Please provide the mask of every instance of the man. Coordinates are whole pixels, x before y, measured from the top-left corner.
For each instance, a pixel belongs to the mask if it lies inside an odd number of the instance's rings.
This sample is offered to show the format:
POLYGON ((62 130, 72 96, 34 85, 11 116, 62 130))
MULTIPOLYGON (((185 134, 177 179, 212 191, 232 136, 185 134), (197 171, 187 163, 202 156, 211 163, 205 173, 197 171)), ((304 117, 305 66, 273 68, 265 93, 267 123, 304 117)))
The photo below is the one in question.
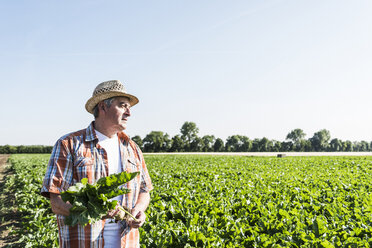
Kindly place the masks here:
POLYGON ((138 228, 142 226, 146 217, 145 213, 150 201, 149 191, 153 189, 142 153, 138 147, 123 131, 126 127, 131 107, 138 103, 138 98, 125 92, 123 84, 117 80, 102 82, 95 89, 92 96, 87 102, 85 107, 88 112, 94 115, 95 119, 87 128, 61 137, 54 146, 48 165, 41 192, 43 196, 50 198, 52 211, 57 215, 57 219, 59 231, 59 241, 60 247, 82 247, 86 248, 91 247, 107 248, 124 247, 139 247, 139 233, 138 228), (131 220, 127 222, 123 221, 115 223, 112 219, 120 210, 110 211, 104 219, 85 227, 78 225, 71 227, 64 224, 64 218, 69 215, 70 204, 62 201, 60 193, 84 178, 88 178, 88 183, 95 183, 99 178, 124 171, 131 172, 140 171, 140 175, 124 185, 132 191, 125 195, 116 198, 122 206, 129 208, 138 221, 131 220))

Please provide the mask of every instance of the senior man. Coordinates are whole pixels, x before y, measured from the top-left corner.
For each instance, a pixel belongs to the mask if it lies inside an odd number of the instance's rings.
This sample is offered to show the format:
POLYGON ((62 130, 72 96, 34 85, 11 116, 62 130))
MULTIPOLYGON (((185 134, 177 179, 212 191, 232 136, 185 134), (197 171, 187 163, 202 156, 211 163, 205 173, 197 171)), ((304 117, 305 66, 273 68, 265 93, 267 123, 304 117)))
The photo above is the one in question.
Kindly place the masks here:
POLYGON ((126 92, 122 83, 116 79, 99 84, 95 89, 92 96, 87 102, 85 107, 88 112, 94 115, 95 120, 85 129, 65 135, 58 140, 53 149, 48 165, 41 192, 43 196, 50 198, 52 211, 57 215, 60 247, 77 247, 81 248, 96 247, 112 248, 121 247, 139 247, 139 233, 138 228, 142 226, 146 217, 145 213, 150 201, 150 196, 149 192, 152 188, 151 180, 141 151, 135 143, 123 132, 126 128, 128 118, 131 114, 130 108, 138 103, 138 98, 126 92), (124 171, 133 172, 138 170, 141 174, 125 185, 131 192, 116 198, 121 205, 129 209, 137 220, 114 222, 113 219, 119 210, 109 212, 104 219, 86 226, 77 225, 72 227, 64 224, 64 218, 69 215, 70 204, 62 201, 60 193, 84 178, 88 178, 88 183, 95 183, 99 178, 124 171))

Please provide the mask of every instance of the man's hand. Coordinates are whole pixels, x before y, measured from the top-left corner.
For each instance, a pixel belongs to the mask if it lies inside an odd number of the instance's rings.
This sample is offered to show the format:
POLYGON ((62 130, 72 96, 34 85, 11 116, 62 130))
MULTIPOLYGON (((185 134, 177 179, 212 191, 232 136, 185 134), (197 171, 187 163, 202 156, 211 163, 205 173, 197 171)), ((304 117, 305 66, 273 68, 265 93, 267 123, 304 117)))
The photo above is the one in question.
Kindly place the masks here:
POLYGON ((129 219, 128 223, 131 228, 137 228, 141 227, 144 223, 146 219, 146 214, 142 211, 138 210, 135 208, 133 209, 132 209, 131 213, 135 218, 136 216, 137 221, 136 221, 132 218, 129 219))
POLYGON ((150 201, 150 196, 149 192, 142 192, 144 193, 140 193, 135 207, 131 210, 131 214, 138 220, 136 221, 131 218, 127 221, 130 227, 134 228, 138 228, 141 227, 144 223, 146 219, 146 214, 144 213, 148 206, 150 201))
POLYGON ((117 207, 120 205, 116 205, 115 209, 113 210, 109 210, 106 216, 103 217, 103 219, 114 218, 120 211, 121 210, 117 207))
POLYGON ((50 202, 52 210, 55 214, 58 214, 66 216, 70 215, 69 210, 72 206, 69 202, 65 203, 62 199, 60 195, 61 194, 50 193, 50 202))

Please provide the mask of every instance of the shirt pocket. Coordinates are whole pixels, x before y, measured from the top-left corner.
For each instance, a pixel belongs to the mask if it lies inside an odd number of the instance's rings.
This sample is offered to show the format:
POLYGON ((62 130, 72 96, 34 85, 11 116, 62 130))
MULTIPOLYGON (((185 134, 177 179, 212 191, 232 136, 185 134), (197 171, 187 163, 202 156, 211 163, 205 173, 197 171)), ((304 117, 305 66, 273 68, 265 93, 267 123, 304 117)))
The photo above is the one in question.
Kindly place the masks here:
MULTIPOLYGON (((141 175, 138 175, 137 176, 125 184, 124 188, 130 189, 130 193, 126 196, 128 197, 126 201, 124 201, 125 205, 126 206, 130 208, 134 207, 136 202, 137 202, 138 195, 140 188, 141 175)), ((141 169, 141 164, 139 160, 134 158, 128 158, 127 161, 127 166, 126 171, 129 173, 137 172, 141 172, 140 167, 141 169)))
POLYGON ((88 179, 88 183, 94 183, 95 172, 94 169, 94 159, 92 158, 83 157, 79 157, 75 160, 74 167, 76 177, 74 177, 75 181, 76 179, 78 183, 79 181, 80 183, 81 179, 86 178, 88 179))
POLYGON ((127 172, 135 172, 140 171, 140 161, 137 159, 129 158, 128 161, 127 168, 127 172))
POLYGON ((94 159, 89 157, 77 157, 77 159, 75 161, 74 166, 89 166, 93 165, 94 159))

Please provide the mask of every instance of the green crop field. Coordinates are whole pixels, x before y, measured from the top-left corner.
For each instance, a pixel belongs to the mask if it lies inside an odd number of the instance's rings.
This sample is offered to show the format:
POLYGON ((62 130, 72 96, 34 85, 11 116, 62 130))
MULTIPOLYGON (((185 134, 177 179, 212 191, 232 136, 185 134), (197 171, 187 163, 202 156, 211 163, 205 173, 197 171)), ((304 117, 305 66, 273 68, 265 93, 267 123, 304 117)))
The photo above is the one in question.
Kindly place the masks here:
MULTIPOLYGON (((264 157, 157 155, 147 155, 146 159, 155 189, 151 192, 152 200, 147 212, 148 218, 141 230, 141 243, 143 247, 369 247, 372 242, 372 157, 288 157, 284 158, 264 157)), ((23 228, 14 231, 13 235, 19 235, 21 243, 28 247, 50 247, 57 246, 57 231, 54 217, 50 210, 48 201, 39 195, 41 185, 49 155, 13 155, 10 159, 15 175, 7 178, 7 192, 15 194, 17 206, 23 217, 23 228)))

